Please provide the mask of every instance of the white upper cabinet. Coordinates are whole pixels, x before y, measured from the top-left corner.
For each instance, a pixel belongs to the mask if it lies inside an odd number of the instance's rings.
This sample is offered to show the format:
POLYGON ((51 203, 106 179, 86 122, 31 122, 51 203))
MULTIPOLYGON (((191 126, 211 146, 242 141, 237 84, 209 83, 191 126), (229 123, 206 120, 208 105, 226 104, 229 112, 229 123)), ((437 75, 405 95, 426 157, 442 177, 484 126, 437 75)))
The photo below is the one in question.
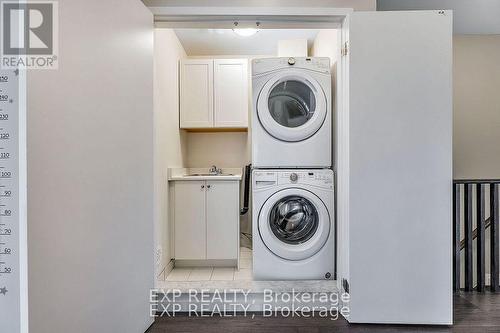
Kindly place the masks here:
POLYGON ((214 83, 215 127, 247 128, 248 124, 248 106, 249 102, 248 97, 248 65, 246 59, 224 59, 214 61, 214 83))
POLYGON ((214 114, 213 111, 213 60, 187 60, 181 61, 180 90, 180 128, 202 128, 213 127, 214 114))
POLYGON ((188 129, 213 128, 248 128, 249 87, 248 64, 247 59, 190 59, 181 61, 180 90, 180 128, 188 129))

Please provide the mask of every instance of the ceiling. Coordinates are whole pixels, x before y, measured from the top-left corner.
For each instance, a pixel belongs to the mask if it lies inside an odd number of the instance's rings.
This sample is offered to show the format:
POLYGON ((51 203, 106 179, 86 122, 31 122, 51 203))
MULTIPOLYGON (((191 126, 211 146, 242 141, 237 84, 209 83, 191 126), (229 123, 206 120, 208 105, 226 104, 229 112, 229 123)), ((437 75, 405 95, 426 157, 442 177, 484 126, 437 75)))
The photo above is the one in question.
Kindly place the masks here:
MULTIPOLYGON (((306 2, 303 0, 230 0, 230 6, 235 7, 317 7, 344 8, 352 8, 356 10, 375 10, 376 6, 376 0, 310 0, 306 2)), ((141 0, 149 7, 221 7, 228 6, 229 0, 163 0, 141 0)))
POLYGON ((307 39, 309 49, 319 31, 316 29, 263 29, 254 35, 249 37, 243 37, 239 36, 230 29, 174 29, 175 32, 188 56, 223 55, 277 55, 278 40, 295 39, 307 39))
POLYGON ((403 0, 377 0, 377 6, 378 10, 427 10, 446 9, 453 10, 454 34, 500 34, 500 1, 498 0, 403 0))

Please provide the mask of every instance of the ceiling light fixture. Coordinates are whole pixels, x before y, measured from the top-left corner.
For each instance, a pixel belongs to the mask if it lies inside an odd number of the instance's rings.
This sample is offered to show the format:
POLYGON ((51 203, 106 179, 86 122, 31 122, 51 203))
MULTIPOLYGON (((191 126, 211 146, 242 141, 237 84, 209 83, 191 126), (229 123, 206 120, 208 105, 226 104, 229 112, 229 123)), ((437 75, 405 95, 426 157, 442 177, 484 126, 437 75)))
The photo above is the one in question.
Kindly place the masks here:
POLYGON ((234 22, 234 28, 232 29, 238 36, 245 37, 249 37, 254 35, 259 31, 258 27, 260 26, 260 22, 256 22, 256 28, 237 28, 239 23, 238 22, 234 22))

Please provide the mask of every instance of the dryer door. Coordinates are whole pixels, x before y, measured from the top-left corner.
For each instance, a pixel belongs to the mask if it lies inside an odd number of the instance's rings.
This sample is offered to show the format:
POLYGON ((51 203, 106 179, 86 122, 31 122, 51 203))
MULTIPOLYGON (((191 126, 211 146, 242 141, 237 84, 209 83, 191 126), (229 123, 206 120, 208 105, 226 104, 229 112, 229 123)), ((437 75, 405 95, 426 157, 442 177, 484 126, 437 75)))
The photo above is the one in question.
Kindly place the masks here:
POLYGON ((308 74, 299 70, 287 70, 272 77, 264 86, 259 95, 257 103, 257 112, 260 123, 269 134, 282 141, 295 142, 304 140, 315 134, 322 126, 327 114, 327 105, 325 93, 318 82, 308 74))
POLYGON ((258 225, 261 238, 268 249, 281 258, 289 260, 304 260, 316 254, 323 246, 327 240, 330 232, 330 217, 325 205, 316 195, 306 190, 293 188, 280 191, 271 196, 264 204, 259 215, 258 225))

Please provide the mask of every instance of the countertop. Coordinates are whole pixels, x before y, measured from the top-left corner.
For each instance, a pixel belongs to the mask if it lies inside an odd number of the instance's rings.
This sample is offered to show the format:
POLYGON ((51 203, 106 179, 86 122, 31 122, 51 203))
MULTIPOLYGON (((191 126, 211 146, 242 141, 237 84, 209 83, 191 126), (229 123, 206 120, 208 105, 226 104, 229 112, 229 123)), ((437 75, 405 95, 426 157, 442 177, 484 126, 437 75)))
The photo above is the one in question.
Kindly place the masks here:
POLYGON ((242 179, 242 168, 222 168, 222 175, 192 175, 195 174, 204 173, 208 173, 209 168, 168 168, 168 181, 189 180, 217 180, 234 181, 238 181, 242 179))

